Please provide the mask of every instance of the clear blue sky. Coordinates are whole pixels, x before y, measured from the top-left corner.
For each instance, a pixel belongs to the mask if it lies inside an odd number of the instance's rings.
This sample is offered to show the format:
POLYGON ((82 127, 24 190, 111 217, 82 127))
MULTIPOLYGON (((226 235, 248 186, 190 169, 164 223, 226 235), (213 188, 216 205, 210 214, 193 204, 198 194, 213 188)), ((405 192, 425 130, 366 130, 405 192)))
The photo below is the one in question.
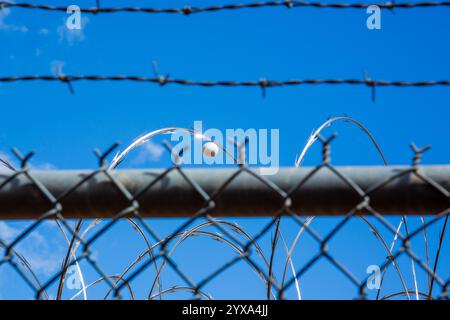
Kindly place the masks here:
MULTIPOLYGON (((365 69, 373 79, 414 81, 449 79, 450 75, 450 9, 440 8, 382 11, 382 30, 367 30, 365 11, 304 8, 288 10, 283 8, 256 9, 186 16, 133 14, 83 15, 83 31, 74 34, 64 28, 65 14, 12 8, 0 14, 0 76, 52 74, 59 63, 66 74, 136 75, 152 76, 152 61, 157 60, 161 74, 196 80, 242 80, 306 78, 362 78, 365 69)), ((0 151, 5 154, 12 146, 24 151, 36 150, 35 166, 59 168, 95 168, 96 160, 91 151, 97 147, 103 150, 116 140, 126 144, 145 132, 168 126, 192 127, 194 120, 202 120, 205 128, 280 128, 280 164, 291 166, 312 130, 331 116, 349 115, 366 125, 376 138, 390 164, 409 164, 411 156, 408 145, 413 140, 418 145, 433 144, 433 149, 424 157, 424 164, 449 163, 448 134, 450 87, 412 88, 377 88, 376 103, 371 101, 370 89, 363 86, 305 86, 268 89, 265 100, 259 88, 200 88, 171 85, 162 88, 154 84, 75 82, 73 96, 62 83, 29 82, 24 83, 0 84, 0 103, 3 121, 0 130, 0 151)), ((356 220, 336 244, 336 251, 359 277, 364 277, 366 265, 381 263, 386 255, 362 222, 356 220), (346 256, 349 240, 359 255, 346 256)), ((340 124, 331 129, 340 134, 333 147, 333 163, 340 165, 382 164, 374 149, 358 129, 340 124)), ((264 297, 263 286, 249 268, 242 264, 212 283, 207 289, 215 298, 249 298, 264 297)), ((117 272, 142 248, 142 244, 124 222, 110 233, 112 241, 98 242, 99 260, 110 267, 111 272, 117 272), (131 234, 129 238, 119 239, 120 228, 131 234)), ((315 268, 305 279, 302 289, 305 298, 319 297, 326 291, 328 297, 355 297, 356 290, 345 283, 330 266, 323 262, 323 268, 315 268)), ((218 245, 207 240, 192 240, 174 258, 198 280, 207 272, 197 272, 199 260, 205 265, 230 258, 217 252, 218 245)), ((102 0, 102 6, 184 6, 186 1, 124 1, 102 0)), ((29 296, 29 291, 16 288, 11 293, 12 273, 0 269, 0 296, 29 296)), ((300 265, 316 248, 305 239, 304 250, 295 257, 300 265)), ((164 235, 180 222, 150 221, 164 235)), ((238 221, 256 232, 267 219, 238 221)), ((317 165, 320 153, 317 146, 305 160, 305 165, 317 165)), ((335 224, 337 220, 326 219, 317 226, 320 231, 335 224)), ((296 226, 286 222, 286 236, 291 242, 296 226)), ((42 228, 41 235, 50 237, 58 232, 51 226, 42 228)), ((48 252, 63 251, 62 237, 57 249, 51 244, 43 244, 48 252)), ((398 289, 398 281, 391 269, 392 290, 398 289)), ((211 1, 190 1, 191 6, 209 5, 211 1)), ((95 1, 76 1, 79 6, 93 6, 95 1)), ((8 222, 10 228, 23 229, 23 224, 8 222)), ((176 279, 169 271, 167 285, 176 283, 176 279)), ((444 252, 441 263, 449 263, 450 256, 444 252)), ((45 3, 61 5, 61 1, 46 0, 45 3)), ((145 288, 145 275, 137 282, 145 288)), ((164 166, 168 163, 150 163, 149 166, 164 166)), ((87 271, 90 281, 96 277, 87 271)))

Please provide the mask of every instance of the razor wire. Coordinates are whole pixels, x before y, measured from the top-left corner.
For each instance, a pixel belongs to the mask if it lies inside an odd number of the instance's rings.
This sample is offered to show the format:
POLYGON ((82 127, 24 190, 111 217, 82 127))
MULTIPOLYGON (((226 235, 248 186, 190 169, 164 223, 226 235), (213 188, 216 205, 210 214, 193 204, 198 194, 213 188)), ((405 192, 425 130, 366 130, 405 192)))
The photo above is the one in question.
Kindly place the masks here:
MULTIPOLYGON (((374 218, 398 243, 397 247, 386 248, 388 257, 379 264, 384 272, 390 268, 398 270, 398 258, 406 257, 428 277, 428 289, 423 292, 403 284, 405 290, 382 297, 386 299, 401 296, 415 296, 427 299, 448 299, 449 274, 437 274, 441 249, 448 250, 448 241, 445 237, 445 230, 450 210, 450 191, 419 170, 422 154, 430 147, 418 148, 412 145, 413 160, 411 165, 397 170, 386 179, 368 188, 363 189, 340 169, 332 165, 330 144, 334 136, 329 139, 319 138, 322 145, 322 162, 311 170, 309 174, 297 181, 292 181, 289 189, 282 189, 265 176, 255 173, 245 162, 237 164, 232 174, 214 190, 208 192, 189 176, 181 161, 168 144, 165 145, 169 153, 176 156, 172 166, 149 178, 145 188, 137 192, 132 192, 113 174, 117 171, 109 167, 106 160, 116 148, 116 143, 104 153, 97 152, 100 168, 83 175, 78 181, 59 194, 52 194, 46 186, 36 178, 28 164, 34 153, 23 155, 16 150, 14 152, 20 164, 19 168, 2 174, 5 178, 0 185, 0 190, 16 183, 19 178, 26 177, 29 187, 38 192, 48 205, 48 210, 39 213, 39 217, 12 240, 6 241, 0 233, 0 247, 5 252, 0 261, 0 270, 6 266, 12 267, 19 275, 22 282, 33 290, 36 299, 48 299, 48 289, 58 283, 63 283, 68 268, 84 261, 96 271, 100 281, 104 281, 109 287, 105 297, 122 298, 126 290, 131 290, 137 278, 154 266, 156 273, 148 299, 160 298, 164 293, 180 290, 191 292, 194 299, 211 298, 203 289, 214 280, 220 281, 221 275, 238 264, 246 264, 256 272, 267 288, 267 298, 286 299, 286 291, 302 282, 310 270, 318 267, 319 261, 325 261, 336 269, 354 289, 354 298, 367 299, 367 277, 359 278, 338 258, 333 255, 333 240, 351 220, 362 219, 376 236, 381 237, 376 229, 366 218, 374 218), (373 196, 378 191, 397 181, 419 179, 448 204, 445 209, 432 215, 428 221, 423 219, 420 227, 413 230, 405 228, 405 232, 391 223, 371 202, 373 196), (314 228, 311 222, 314 217, 306 218, 294 210, 291 195, 300 190, 312 179, 324 170, 329 172, 354 192, 356 199, 351 209, 343 210, 341 219, 329 232, 322 234, 314 228), (242 175, 251 175, 263 188, 268 188, 273 196, 279 200, 279 207, 269 214, 274 218, 250 235, 232 222, 221 220, 211 214, 226 189, 242 175), (154 229, 157 221, 143 217, 140 211, 140 200, 157 184, 169 179, 175 173, 189 185, 201 204, 175 230, 165 237, 160 237, 154 229), (74 227, 64 215, 64 203, 77 190, 101 175, 109 181, 104 188, 113 188, 117 194, 117 200, 126 204, 89 237, 82 232, 79 221, 74 227), (68 234, 71 239, 66 258, 59 271, 43 280, 38 279, 31 271, 31 267, 16 249, 24 241, 45 221, 50 219, 57 222, 68 234), (110 275, 96 260, 93 250, 94 244, 119 222, 127 219, 148 240, 148 249, 137 258, 141 265, 133 264, 120 274, 110 275), (280 240, 280 219, 297 227, 311 237, 318 246, 317 252, 300 267, 296 268, 292 276, 281 279, 274 274, 271 267, 276 244, 262 262, 257 258, 265 255, 260 245, 262 238, 272 234, 271 240, 274 245, 280 240), (234 249, 235 256, 219 267, 195 281, 174 259, 172 253, 182 241, 188 241, 191 236, 206 236, 225 242, 234 249), (411 248, 411 241, 418 238, 432 226, 440 222, 442 226, 434 262, 425 261, 411 248), (179 277, 180 283, 177 287, 160 288, 160 274, 165 265, 179 277), (216 229, 216 233, 200 230, 206 225, 216 229), (245 235, 244 240, 237 237, 234 229, 245 235), (82 253, 76 253, 79 245, 82 253), (155 293, 155 287, 159 287, 159 292, 155 293)), ((406 217, 401 221, 406 228, 406 217)))

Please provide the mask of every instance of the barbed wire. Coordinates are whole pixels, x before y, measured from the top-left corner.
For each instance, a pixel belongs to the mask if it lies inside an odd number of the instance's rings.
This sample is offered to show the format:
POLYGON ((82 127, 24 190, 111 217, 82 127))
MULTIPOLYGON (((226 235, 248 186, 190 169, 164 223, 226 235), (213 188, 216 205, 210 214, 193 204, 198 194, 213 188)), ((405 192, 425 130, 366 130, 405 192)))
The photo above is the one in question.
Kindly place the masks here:
POLYGON ((156 83, 161 85, 174 84, 189 86, 212 87, 220 86, 225 87, 264 87, 262 88, 305 85, 365 85, 373 87, 379 86, 384 87, 390 86, 397 87, 418 87, 441 86, 450 86, 450 80, 398 81, 393 81, 366 79, 293 79, 280 81, 270 80, 263 78, 257 81, 229 81, 225 80, 213 81, 200 81, 185 79, 177 79, 166 76, 153 77, 149 77, 122 75, 113 75, 109 76, 95 75, 31 75, 24 76, 0 77, 0 82, 42 81, 59 81, 63 82, 88 81, 118 81, 143 82, 156 83))
MULTIPOLYGON (((221 5, 202 7, 197 7, 185 6, 181 8, 164 8, 142 7, 104 7, 80 8, 81 12, 94 14, 103 13, 115 13, 119 12, 136 13, 160 13, 188 15, 198 13, 204 13, 211 12, 247 9, 252 9, 268 7, 281 7, 294 8, 307 7, 320 8, 343 9, 363 9, 373 5, 377 6, 384 9, 407 9, 433 7, 446 7, 450 6, 450 2, 434 2, 434 1, 411 3, 397 3, 391 2, 367 4, 361 3, 329 3, 286 0, 284 1, 270 1, 221 5)), ((68 7, 62 7, 29 3, 16 3, 5 1, 0 1, 0 7, 13 7, 27 9, 66 12, 68 7)))

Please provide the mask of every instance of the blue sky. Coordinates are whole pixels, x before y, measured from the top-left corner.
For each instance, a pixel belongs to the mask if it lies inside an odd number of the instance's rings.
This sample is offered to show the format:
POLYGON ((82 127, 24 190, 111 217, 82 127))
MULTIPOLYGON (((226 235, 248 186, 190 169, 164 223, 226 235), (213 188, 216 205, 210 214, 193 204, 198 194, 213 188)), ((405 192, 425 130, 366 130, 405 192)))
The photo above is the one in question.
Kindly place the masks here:
MULTIPOLYGON (((295 78, 362 78, 365 69, 373 79, 414 81, 449 79, 450 75, 449 8, 440 8, 382 11, 382 30, 367 30, 365 11, 304 8, 295 9, 275 8, 212 13, 188 16, 135 14, 83 15, 83 29, 74 33, 64 28, 66 14, 12 8, 0 13, 0 76, 54 74, 58 64, 66 74, 135 75, 152 76, 152 60, 157 61, 160 72, 172 77, 199 80, 257 80, 261 78, 280 80, 295 78)), ((280 130, 280 164, 291 166, 311 132, 331 116, 348 115, 363 123, 374 135, 390 164, 410 164, 411 155, 408 145, 412 140, 418 145, 432 144, 434 148, 423 157, 426 164, 443 164, 449 161, 448 132, 450 89, 446 87, 414 88, 377 88, 376 102, 372 102, 370 89, 363 86, 305 86, 268 89, 265 100, 258 88, 200 88, 171 85, 162 88, 154 84, 73 82, 75 94, 71 94, 66 85, 56 82, 0 83, 0 103, 3 121, 0 130, 0 152, 5 155, 12 146, 24 151, 36 150, 34 166, 48 168, 94 168, 97 163, 92 153, 93 148, 105 149, 116 140, 125 145, 141 134, 167 126, 192 127, 194 120, 202 120, 205 128, 276 128, 280 130)), ((333 163, 339 165, 374 165, 382 163, 367 138, 355 127, 339 124, 327 132, 338 131, 339 137, 333 145, 333 163)), ((243 264, 224 277, 228 281, 214 282, 208 289, 214 297, 259 298, 265 293, 258 279, 243 264)), ((351 245, 360 249, 360 256, 345 257, 348 241, 372 236, 363 223, 355 221, 356 226, 343 236, 335 250, 362 276, 371 259, 378 256, 377 264, 385 254, 372 239, 351 245)), ((338 286, 343 281, 326 267, 316 269, 305 279, 304 297, 316 298, 326 289, 331 297, 353 297, 355 288, 338 286)), ((215 252, 216 245, 197 240, 187 244, 177 257, 195 274, 199 258, 204 265, 226 259, 225 253, 209 259, 203 252, 215 252)), ((111 251, 120 252, 126 262, 138 252, 126 248, 143 247, 128 238, 121 241, 98 244, 99 259, 116 271, 121 268, 111 251)), ((185 1, 124 1, 102 0, 102 6, 131 5, 163 7, 183 7, 185 1)), ((48 253, 62 251, 64 243, 51 240, 59 232, 48 225, 40 230, 48 253)), ((0 271, 0 296, 27 296, 31 292, 19 289, 13 294, 7 288, 14 278, 9 271, 0 271)), ((155 227, 164 233, 174 229, 181 221, 158 221, 155 227)), ((317 145, 306 158, 305 165, 316 165, 321 157, 317 145)), ((241 224, 256 232, 267 220, 240 220, 241 224)), ((167 167, 167 159, 156 162, 150 159, 140 166, 167 167)), ((293 239, 296 226, 287 222, 286 238, 293 239)), ((8 222, 5 226, 15 230, 23 228, 23 223, 8 222)), ((337 221, 324 218, 322 225, 325 230, 337 221)), ((95 1, 76 1, 81 7, 92 6, 95 1)), ((305 240, 304 250, 314 252, 313 244, 305 240)), ((192 0, 189 4, 200 6, 212 3, 192 0)), ((169 273, 167 283, 176 283, 176 277, 169 273)), ((133 232, 124 222, 117 227, 133 232)), ((46 0, 45 3, 61 5, 61 1, 46 0)), ((449 254, 443 254, 442 263, 449 262, 449 254)), ((392 290, 398 287, 394 275, 392 290)))

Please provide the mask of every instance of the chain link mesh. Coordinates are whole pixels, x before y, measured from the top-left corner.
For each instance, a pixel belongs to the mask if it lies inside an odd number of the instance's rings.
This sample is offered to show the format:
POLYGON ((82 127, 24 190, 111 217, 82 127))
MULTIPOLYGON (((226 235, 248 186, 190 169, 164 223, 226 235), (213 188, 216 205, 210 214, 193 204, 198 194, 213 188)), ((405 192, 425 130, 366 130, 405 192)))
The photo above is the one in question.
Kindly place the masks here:
MULTIPOLYGON (((410 230, 414 217, 402 217, 398 226, 371 205, 371 195, 391 182, 413 175, 424 182, 449 201, 449 191, 417 170, 422 154, 426 149, 413 148, 414 156, 412 165, 379 184, 364 191, 329 162, 330 140, 321 139, 323 147, 323 161, 303 179, 295 182, 290 190, 283 190, 265 177, 257 174, 245 165, 239 165, 225 183, 212 193, 208 193, 186 174, 181 164, 175 164, 164 171, 141 192, 133 194, 111 174, 105 160, 116 145, 103 154, 98 154, 100 167, 58 196, 53 195, 41 182, 35 179, 28 165, 32 153, 25 156, 16 151, 16 155, 20 161, 20 168, 11 172, 8 178, 0 185, 0 189, 13 182, 20 176, 25 176, 34 187, 49 204, 49 210, 41 214, 39 219, 34 221, 9 240, 4 228, 0 228, 0 273, 9 266, 19 275, 20 282, 14 283, 16 287, 28 286, 36 299, 64 298, 62 293, 67 277, 68 268, 84 263, 96 272, 97 278, 86 290, 101 282, 106 285, 104 298, 135 298, 133 285, 151 288, 150 293, 142 298, 158 299, 166 294, 183 291, 192 294, 191 298, 213 298, 214 292, 210 294, 204 290, 214 281, 220 283, 220 278, 236 265, 245 265, 253 269, 261 280, 261 298, 287 299, 293 297, 287 292, 300 292, 304 280, 310 271, 324 272, 323 261, 334 267, 343 278, 338 278, 352 287, 352 298, 369 298, 367 284, 371 275, 353 273, 347 265, 349 256, 354 257, 360 254, 357 249, 352 250, 359 240, 348 243, 347 257, 333 254, 333 243, 341 233, 351 234, 353 230, 342 231, 354 221, 362 220, 385 250, 386 258, 379 262, 382 282, 397 281, 386 275, 391 271, 398 273, 402 284, 402 289, 384 296, 377 292, 376 299, 400 298, 448 299, 448 286, 450 279, 448 261, 440 260, 441 248, 445 248, 445 229, 450 211, 450 206, 445 210, 427 218, 420 217, 420 223, 410 230), (176 219, 177 228, 161 238, 157 230, 161 220, 144 218, 140 215, 139 204, 141 196, 160 180, 171 174, 180 174, 203 200, 203 205, 187 219, 176 219), (257 221, 247 232, 231 219, 219 219, 211 216, 210 212, 223 191, 240 175, 251 175, 268 188, 280 199, 280 208, 272 213, 273 218, 263 220, 255 218, 249 219, 257 221), (291 209, 290 195, 295 190, 301 189, 315 174, 323 170, 329 170, 359 196, 351 210, 342 213, 342 217, 325 231, 318 225, 321 221, 330 226, 329 217, 302 217, 291 209), (61 202, 78 188, 97 175, 105 175, 128 204, 111 219, 93 221, 83 230, 83 220, 71 221, 64 218, 64 208, 61 202), (63 247, 66 253, 56 272, 39 278, 33 271, 33 266, 20 251, 21 243, 35 239, 33 235, 40 226, 50 220, 55 222, 66 236, 68 246, 63 247), (111 239, 114 226, 124 221, 132 224, 146 242, 146 247, 129 266, 119 273, 112 273, 96 259, 96 243, 103 238, 111 239), (179 263, 183 256, 176 258, 174 253, 183 241, 203 237, 211 238, 233 249, 233 256, 217 268, 206 271, 201 268, 185 271, 179 263), (281 226, 296 229, 297 238, 303 233, 310 238, 309 244, 288 250, 281 226), (426 251, 426 259, 414 250, 411 242, 425 240, 426 247, 437 237, 434 252, 426 251), (406 258, 412 262, 413 280, 402 278, 400 258, 406 258), (169 269, 176 278, 178 283, 164 287, 163 268, 169 269), (301 265, 294 265, 293 260, 295 251, 311 251, 301 265), (281 242, 285 245, 285 262, 284 271, 275 266, 277 259, 283 252, 281 242), (419 273, 423 274, 426 280, 426 290, 420 290, 412 284, 421 279, 419 273), (385 239, 393 240, 391 246, 385 239), (438 269, 445 273, 439 276, 438 269), (370 213, 363 216, 362 211, 370 213)), ((5 298, 12 289, 0 284, 0 292, 5 298)), ((235 295, 229 291, 225 298, 233 299, 235 295)), ((324 285, 316 279, 318 287, 324 285)), ((213 254, 205 250, 204 255, 213 254)), ((327 297, 325 290, 322 297, 327 297)))

